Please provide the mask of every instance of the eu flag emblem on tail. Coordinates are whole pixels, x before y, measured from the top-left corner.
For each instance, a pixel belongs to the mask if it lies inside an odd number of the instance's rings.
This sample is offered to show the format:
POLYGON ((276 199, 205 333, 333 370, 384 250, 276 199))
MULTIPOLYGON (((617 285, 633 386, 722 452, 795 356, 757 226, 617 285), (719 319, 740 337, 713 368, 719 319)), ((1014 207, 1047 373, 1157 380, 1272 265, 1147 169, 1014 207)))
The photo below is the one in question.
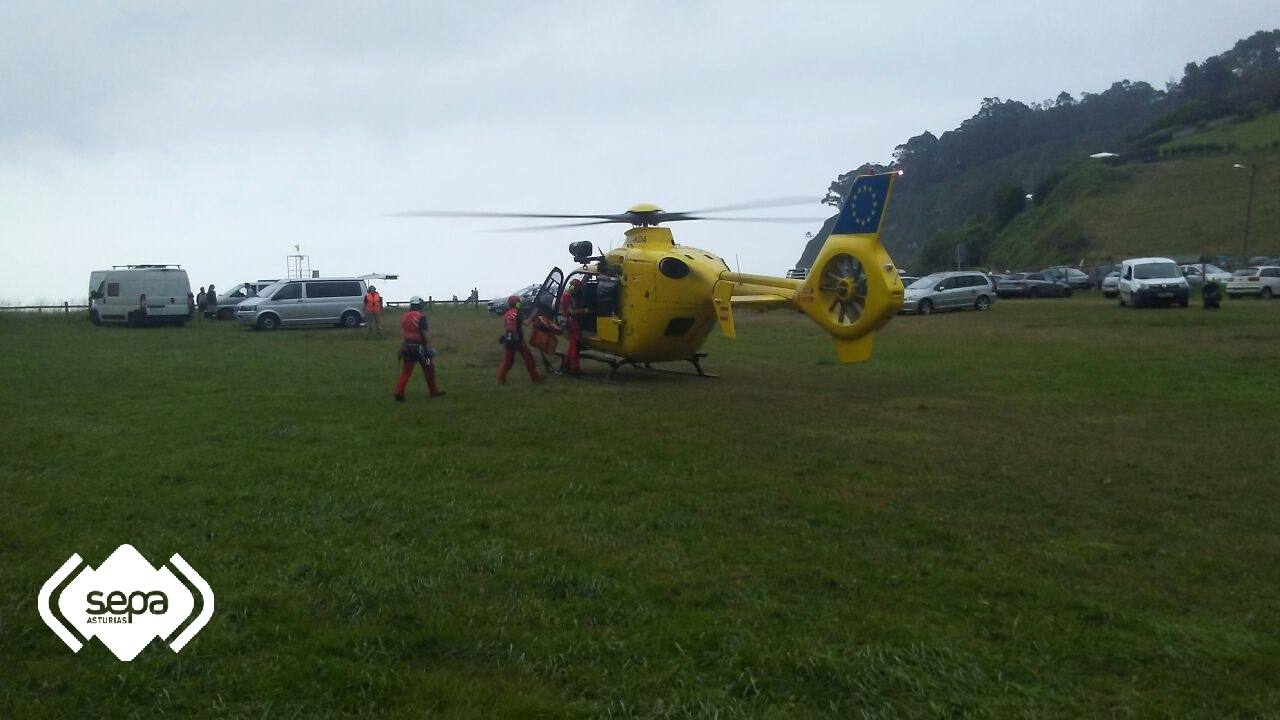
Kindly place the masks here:
POLYGON ((896 171, 882 174, 860 176, 856 178, 842 207, 832 232, 834 234, 873 234, 878 232, 891 189, 893 179, 897 177, 896 171))

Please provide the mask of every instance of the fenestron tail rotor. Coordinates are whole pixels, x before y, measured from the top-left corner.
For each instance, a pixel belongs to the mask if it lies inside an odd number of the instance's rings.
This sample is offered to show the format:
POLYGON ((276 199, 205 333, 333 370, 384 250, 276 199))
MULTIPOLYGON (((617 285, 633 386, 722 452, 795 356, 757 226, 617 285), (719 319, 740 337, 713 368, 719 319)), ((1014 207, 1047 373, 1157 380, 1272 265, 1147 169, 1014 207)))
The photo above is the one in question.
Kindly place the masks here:
POLYGON ((830 317, 837 325, 844 326, 854 325, 865 311, 867 300, 867 273, 861 263, 854 257, 846 253, 839 253, 827 260, 819 275, 819 288, 820 302, 830 317))

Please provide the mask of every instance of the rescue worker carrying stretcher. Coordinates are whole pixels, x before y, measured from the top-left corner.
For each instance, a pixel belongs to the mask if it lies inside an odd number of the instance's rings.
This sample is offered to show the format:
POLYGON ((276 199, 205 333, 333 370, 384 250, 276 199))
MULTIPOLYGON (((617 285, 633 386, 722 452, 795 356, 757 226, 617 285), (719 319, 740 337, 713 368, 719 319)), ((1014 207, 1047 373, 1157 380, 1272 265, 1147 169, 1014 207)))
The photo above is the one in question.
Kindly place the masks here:
POLYGON ((508 309, 503 316, 505 332, 500 339, 500 344, 505 348, 505 358, 499 369, 498 380, 500 384, 506 382, 507 375, 514 362, 515 353, 520 352, 532 382, 540 382, 542 379, 537 372, 532 354, 524 339, 523 330, 523 320, 520 313, 520 298, 516 295, 511 295, 508 299, 508 309))
POLYGON ((560 371, 573 375, 580 375, 579 344, 582 333, 579 318, 589 312, 584 308, 579 308, 577 303, 581 292, 581 281, 575 277, 569 283, 560 300, 559 313, 564 319, 563 324, 568 336, 568 343, 560 371))
POLYGON ((395 401, 404 401, 406 387, 416 365, 420 365, 423 370, 431 397, 441 396, 446 393, 437 389, 434 364, 436 352, 432 345, 427 319, 421 311, 423 303, 421 297, 415 296, 410 299, 410 310, 404 314, 401 321, 403 337, 399 355, 402 364, 401 371, 395 390, 395 401))

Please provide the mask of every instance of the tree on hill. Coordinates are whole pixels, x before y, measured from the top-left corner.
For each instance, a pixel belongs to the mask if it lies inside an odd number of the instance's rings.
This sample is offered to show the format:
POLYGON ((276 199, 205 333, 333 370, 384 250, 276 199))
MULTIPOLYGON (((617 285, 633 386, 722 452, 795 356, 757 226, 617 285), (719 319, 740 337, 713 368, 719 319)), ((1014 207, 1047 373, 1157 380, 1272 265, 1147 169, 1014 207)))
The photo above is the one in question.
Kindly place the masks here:
POLYGON ((1014 185, 1009 185, 997 191, 993 204, 993 218, 997 228, 1001 228, 1019 214, 1027 206, 1026 193, 1022 187, 1014 185))
MULTIPOLYGON (((926 131, 895 147, 889 168, 904 170, 884 226, 884 238, 892 253, 919 253, 943 231, 968 229, 976 207, 988 204, 992 188, 1010 184, 1028 187, 1060 176, 1063 166, 1089 153, 1107 150, 1135 157, 1150 157, 1158 145, 1171 139, 1172 129, 1231 115, 1248 117, 1280 108, 1280 30, 1260 31, 1239 41, 1226 52, 1186 66, 1183 77, 1162 91, 1143 81, 1119 80, 1100 93, 1082 92, 1077 98, 1065 90, 1049 101, 1029 103, 995 97, 983 98, 976 113, 955 128, 937 135, 926 131)), ((841 175, 831 183, 825 202, 838 206, 853 177, 871 168, 886 169, 879 163, 864 163, 856 170, 841 175)), ((1045 198, 1052 189, 1051 181, 1043 194, 1037 186, 1036 198, 1045 198)))
POLYGON ((1026 206, 1026 193, 1020 186, 1008 185, 996 190, 992 197, 990 211, 975 215, 960 229, 945 230, 935 234, 924 244, 912 260, 911 268, 917 271, 934 271, 958 265, 965 267, 982 266, 988 262, 988 250, 1000 230, 1024 210, 1026 206))
POLYGON ((1147 126, 1144 135, 1163 129, 1204 122, 1231 115, 1250 117, 1280 108, 1280 30, 1258 32, 1237 42, 1230 50, 1197 63, 1187 63, 1181 80, 1170 87, 1166 113, 1147 126))

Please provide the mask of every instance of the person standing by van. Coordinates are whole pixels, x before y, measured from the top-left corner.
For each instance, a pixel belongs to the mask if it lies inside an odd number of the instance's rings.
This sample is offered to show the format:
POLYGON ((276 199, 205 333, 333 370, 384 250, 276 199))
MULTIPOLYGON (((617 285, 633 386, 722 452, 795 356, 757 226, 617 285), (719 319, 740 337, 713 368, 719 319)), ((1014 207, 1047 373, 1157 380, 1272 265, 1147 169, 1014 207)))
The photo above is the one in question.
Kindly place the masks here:
POLYGON ((446 394, 437 388, 434 364, 435 350, 431 345, 431 339, 427 319, 421 311, 423 302, 419 296, 415 296, 410 299, 410 309, 402 318, 402 341, 399 357, 401 361, 401 371, 396 385, 394 398, 398 402, 405 401, 405 389, 416 364, 422 367, 431 398, 446 394))
POLYGON ((207 294, 205 288, 201 287, 196 297, 195 304, 196 309, 200 318, 203 319, 205 312, 207 294))
POLYGON ((364 318, 368 332, 375 332, 381 336, 381 323, 380 318, 384 305, 382 297, 378 292, 375 286, 369 285, 366 293, 364 297, 364 318))
POLYGON ((218 303, 217 293, 214 285, 210 283, 206 296, 206 315, 211 319, 217 319, 218 303))

